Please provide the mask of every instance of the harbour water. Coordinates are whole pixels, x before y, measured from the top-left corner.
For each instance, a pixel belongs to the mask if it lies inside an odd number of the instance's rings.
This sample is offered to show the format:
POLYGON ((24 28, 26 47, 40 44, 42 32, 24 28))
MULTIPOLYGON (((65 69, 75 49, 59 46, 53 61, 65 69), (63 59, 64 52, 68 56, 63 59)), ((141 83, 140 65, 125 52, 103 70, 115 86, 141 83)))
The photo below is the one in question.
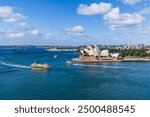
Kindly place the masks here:
POLYGON ((125 100, 129 99, 133 100, 145 100, 150 99, 150 62, 115 62, 111 63, 89 64, 73 63, 72 66, 65 64, 67 60, 71 60, 71 59, 79 56, 79 54, 75 52, 59 51, 48 52, 43 49, 37 48, 22 48, 18 49, 6 48, 0 48, 0 99, 10 99, 17 100, 15 99, 28 100, 61 100, 68 100, 81 99, 86 100, 90 99, 95 100, 125 100), (52 66, 52 71, 34 71, 30 69, 30 65, 34 62, 41 63, 46 63, 52 66), (55 55, 59 56, 56 58, 52 57, 55 55))

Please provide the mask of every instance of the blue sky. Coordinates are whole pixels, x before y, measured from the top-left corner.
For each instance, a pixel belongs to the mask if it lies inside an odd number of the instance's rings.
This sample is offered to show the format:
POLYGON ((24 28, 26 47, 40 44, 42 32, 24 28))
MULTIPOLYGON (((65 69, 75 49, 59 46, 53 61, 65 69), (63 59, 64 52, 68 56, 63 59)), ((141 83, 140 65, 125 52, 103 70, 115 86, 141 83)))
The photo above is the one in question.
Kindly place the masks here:
POLYGON ((124 44, 135 44, 142 43, 147 45, 150 44, 150 0, 0 0, 0 45, 74 45, 93 44, 91 43, 100 44, 109 44, 113 45, 124 44))

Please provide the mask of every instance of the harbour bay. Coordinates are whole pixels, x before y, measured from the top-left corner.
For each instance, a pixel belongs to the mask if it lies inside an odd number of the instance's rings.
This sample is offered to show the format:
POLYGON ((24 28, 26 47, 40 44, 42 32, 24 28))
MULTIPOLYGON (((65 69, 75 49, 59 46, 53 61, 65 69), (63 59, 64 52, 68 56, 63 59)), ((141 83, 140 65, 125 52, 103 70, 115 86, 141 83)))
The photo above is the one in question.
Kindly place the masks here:
POLYGON ((41 100, 45 100, 49 99, 54 100, 58 99, 63 100, 72 100, 77 99, 77 100, 81 99, 86 100, 90 99, 93 100, 101 99, 106 100, 125 100, 129 99, 133 100, 145 100, 150 99, 150 84, 149 86, 150 80, 150 62, 132 62, 126 63, 128 62, 98 63, 90 63, 86 64, 74 62, 70 67, 70 65, 66 65, 66 61, 79 56, 79 53, 71 51, 58 51, 49 52, 44 50, 40 48, 21 48, 16 51, 12 48, 1 48, 0 51, 0 99, 6 99, 11 100, 9 99, 17 100, 21 99, 22 100, 29 99, 34 100, 38 99, 41 100), (35 71, 30 69, 30 65, 34 62, 50 64, 49 65, 53 68, 49 71, 35 71), (58 58, 54 58, 53 55, 58 55, 58 58))

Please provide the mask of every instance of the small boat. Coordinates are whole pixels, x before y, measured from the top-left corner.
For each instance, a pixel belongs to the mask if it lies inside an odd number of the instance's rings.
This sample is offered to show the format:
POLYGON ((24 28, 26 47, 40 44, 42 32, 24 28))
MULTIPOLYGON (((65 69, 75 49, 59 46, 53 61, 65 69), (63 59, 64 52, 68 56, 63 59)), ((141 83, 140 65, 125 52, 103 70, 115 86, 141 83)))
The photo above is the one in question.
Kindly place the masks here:
POLYGON ((53 58, 58 58, 58 55, 54 55, 53 58))
POLYGON ((46 64, 39 64, 33 63, 32 65, 31 63, 31 67, 30 65, 31 69, 37 70, 35 69, 40 70, 49 70, 50 68, 50 66, 49 65, 45 63, 46 64))
POLYGON ((68 65, 72 65, 72 62, 71 61, 67 61, 66 64, 68 65))

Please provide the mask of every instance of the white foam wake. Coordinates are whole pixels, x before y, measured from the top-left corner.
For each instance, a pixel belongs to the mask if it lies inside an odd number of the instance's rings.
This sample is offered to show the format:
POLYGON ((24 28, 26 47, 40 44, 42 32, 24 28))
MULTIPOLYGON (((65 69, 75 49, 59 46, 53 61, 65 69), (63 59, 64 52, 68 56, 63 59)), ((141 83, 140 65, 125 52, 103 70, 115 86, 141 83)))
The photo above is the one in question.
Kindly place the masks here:
POLYGON ((83 66, 87 67, 85 66, 90 67, 94 67, 107 68, 119 68, 117 69, 123 68, 128 68, 126 67, 113 66, 109 66, 97 65, 84 64, 75 64, 75 63, 72 65, 79 66, 83 66))
POLYGON ((11 67, 24 68, 30 68, 30 66, 27 66, 15 64, 10 63, 0 62, 0 64, 11 67))

